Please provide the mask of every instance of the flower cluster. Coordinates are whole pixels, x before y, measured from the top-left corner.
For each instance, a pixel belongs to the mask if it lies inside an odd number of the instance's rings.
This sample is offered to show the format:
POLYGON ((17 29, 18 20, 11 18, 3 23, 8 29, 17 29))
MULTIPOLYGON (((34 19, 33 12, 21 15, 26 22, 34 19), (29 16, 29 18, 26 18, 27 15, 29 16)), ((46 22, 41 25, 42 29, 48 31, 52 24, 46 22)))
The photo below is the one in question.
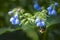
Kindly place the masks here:
POLYGON ((48 15, 56 15, 56 10, 54 9, 53 8, 51 4, 47 9, 48 11, 48 15))
MULTIPOLYGON (((15 11, 15 15, 10 18, 10 22, 14 25, 19 25, 20 23, 18 16, 18 12, 16 12, 15 11)), ((9 11, 8 14, 10 14, 14 13, 13 11, 9 11)))
MULTIPOLYGON (((37 27, 40 27, 40 29, 45 30, 46 28, 45 26, 46 26, 46 23, 45 23, 46 21, 43 20, 44 19, 43 14, 41 15, 41 13, 39 14, 39 17, 37 17, 35 21, 36 22, 37 27), (41 17, 40 19, 39 17, 41 17), (42 19, 41 19, 42 18, 42 19)), ((55 7, 58 7, 58 3, 56 2, 54 4, 52 4, 47 9, 48 15, 50 15, 50 16, 53 15, 53 16, 56 16, 56 10, 55 10, 55 7)), ((39 6, 39 4, 37 2, 34 4, 34 9, 35 9, 42 12, 43 13, 45 13, 46 11, 45 12, 43 12, 41 10, 43 10, 43 8, 39 6)))
MULTIPOLYGON (((49 15, 56 15, 56 11, 55 8, 53 8, 53 5, 51 5, 47 8, 48 14, 49 15)), ((56 3, 55 1, 54 7, 56 6, 57 8, 58 4, 57 1, 56 3)))
MULTIPOLYGON (((34 13, 36 14, 31 15, 30 13, 26 13, 22 10, 20 8, 16 8, 16 9, 8 12, 9 15, 13 14, 14 15, 10 18, 10 22, 14 25, 20 25, 21 24, 25 26, 27 23, 27 25, 33 23, 31 24, 35 23, 36 23, 37 27, 38 27, 42 30, 45 30, 46 28, 46 24, 47 16, 50 15, 56 15, 56 12, 55 7, 58 7, 58 3, 56 1, 55 3, 50 5, 47 9, 46 11, 45 7, 42 6, 42 7, 37 3, 39 2, 36 2, 37 1, 39 0, 37 0, 35 1, 34 6, 33 4, 34 9, 35 9, 39 12, 35 12, 37 13, 33 12, 34 13), (20 12, 20 16, 21 22, 20 22, 19 18, 18 14, 19 15, 20 12), (48 11, 48 15, 46 14, 48 11), (36 19, 35 20, 35 18, 36 18, 36 19), (34 21, 35 21, 36 22, 34 22, 34 21)), ((34 24, 34 25, 35 25, 36 24, 34 24)))
POLYGON ((20 22, 18 18, 18 16, 14 16, 10 18, 10 22, 15 25, 18 24, 20 24, 20 22))
POLYGON ((42 27, 45 26, 45 23, 42 19, 41 21, 39 17, 37 17, 35 21, 38 27, 42 27))
POLYGON ((41 9, 41 8, 38 3, 35 3, 34 5, 34 9, 38 10, 39 12, 41 9))
POLYGON ((54 5, 57 7, 58 7, 58 3, 56 1, 54 5))

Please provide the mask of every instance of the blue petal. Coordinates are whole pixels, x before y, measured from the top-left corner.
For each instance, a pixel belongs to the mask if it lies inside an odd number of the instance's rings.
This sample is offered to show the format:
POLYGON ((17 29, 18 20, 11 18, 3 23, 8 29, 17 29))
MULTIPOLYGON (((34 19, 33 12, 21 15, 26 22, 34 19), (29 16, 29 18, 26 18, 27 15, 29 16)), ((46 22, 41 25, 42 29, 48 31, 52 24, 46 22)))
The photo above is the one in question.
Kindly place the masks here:
POLYGON ((53 8, 51 4, 47 9, 48 11, 52 11, 53 8))
POLYGON ((40 6, 37 10, 39 10, 37 11, 41 10, 40 6))
POLYGON ((12 24, 17 25, 15 24, 20 24, 20 23, 19 19, 15 19, 17 20, 14 20, 13 19, 12 24))
POLYGON ((45 22, 43 21, 41 21, 37 23, 37 26, 39 27, 42 26, 40 27, 45 26, 45 22))
POLYGON ((41 7, 37 4, 39 3, 35 3, 34 5, 34 9, 39 10, 41 10, 41 7))
POLYGON ((13 25, 20 24, 20 22, 18 18, 12 17, 11 17, 10 21, 13 25))
POLYGON ((15 21, 14 19, 11 23, 14 25, 15 25, 15 21))
POLYGON ((20 23, 19 19, 16 19, 15 22, 15 24, 19 24, 20 23))
POLYGON ((51 11, 48 11, 48 15, 51 15, 51 11))
POLYGON ((48 14, 51 15, 55 15, 56 17, 56 10, 53 9, 52 11, 48 11, 48 14))
POLYGON ((52 15, 56 15, 56 10, 53 9, 51 13, 52 15))
POLYGON ((58 7, 58 3, 56 2, 55 1, 55 6, 58 7))
POLYGON ((11 17, 10 20, 11 23, 14 19, 14 17, 11 17))

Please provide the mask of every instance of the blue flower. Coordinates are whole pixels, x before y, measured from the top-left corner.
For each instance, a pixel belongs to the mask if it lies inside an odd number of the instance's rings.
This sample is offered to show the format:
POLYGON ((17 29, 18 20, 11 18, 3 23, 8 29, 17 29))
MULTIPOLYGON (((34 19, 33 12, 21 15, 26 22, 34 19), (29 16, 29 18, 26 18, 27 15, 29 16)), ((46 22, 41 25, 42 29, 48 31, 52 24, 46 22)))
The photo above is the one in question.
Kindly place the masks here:
POLYGON ((56 10, 54 8, 52 11, 48 11, 48 14, 51 15, 56 15, 56 10))
POLYGON ((41 10, 41 7, 37 4, 39 3, 35 3, 34 5, 34 9, 39 10, 37 11, 41 10))
POLYGON ((11 23, 14 19, 14 17, 11 17, 10 20, 11 23))
POLYGON ((56 15, 56 10, 54 8, 51 13, 52 15, 56 15))
POLYGON ((57 7, 58 7, 58 3, 56 1, 54 5, 57 7))
POLYGON ((48 11, 52 11, 53 8, 51 4, 47 9, 48 11))
POLYGON ((14 19, 12 22, 12 24, 17 25, 15 24, 20 24, 20 23, 19 19, 14 19))
POLYGON ((40 27, 45 26, 45 22, 43 21, 41 21, 37 23, 37 26, 40 27))
POLYGON ((48 11, 48 15, 51 15, 51 11, 48 11))
POLYGON ((39 16, 38 16, 35 21, 38 27, 43 26, 45 26, 45 22, 42 20, 40 20, 39 16))
POLYGON ((20 24, 20 22, 18 18, 12 17, 11 16, 10 21, 13 25, 20 24))

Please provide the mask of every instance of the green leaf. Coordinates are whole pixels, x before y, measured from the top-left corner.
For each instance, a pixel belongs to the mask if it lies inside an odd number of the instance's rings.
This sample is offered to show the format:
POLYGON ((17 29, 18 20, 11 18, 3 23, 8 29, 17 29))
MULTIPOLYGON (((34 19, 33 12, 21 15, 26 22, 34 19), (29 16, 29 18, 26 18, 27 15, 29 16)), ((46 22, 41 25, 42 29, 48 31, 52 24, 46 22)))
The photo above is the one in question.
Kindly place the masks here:
POLYGON ((51 25, 55 24, 60 23, 60 15, 56 15, 58 16, 52 16, 46 19, 48 20, 46 21, 47 23, 47 27, 49 27, 51 25))
POLYGON ((29 37, 33 40, 39 40, 39 38, 37 34, 34 29, 34 26, 33 26, 29 24, 22 26, 22 29, 27 33, 28 37, 29 37))
POLYGON ((11 32, 15 31, 15 29, 11 29, 10 27, 3 27, 5 28, 0 28, 0 35, 8 31, 11 32))

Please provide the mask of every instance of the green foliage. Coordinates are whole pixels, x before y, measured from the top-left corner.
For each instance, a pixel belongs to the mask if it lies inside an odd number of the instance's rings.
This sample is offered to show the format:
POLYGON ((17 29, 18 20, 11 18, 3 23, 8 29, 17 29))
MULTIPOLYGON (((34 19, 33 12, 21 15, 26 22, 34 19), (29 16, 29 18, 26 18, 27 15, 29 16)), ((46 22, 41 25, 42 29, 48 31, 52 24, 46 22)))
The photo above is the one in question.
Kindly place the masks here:
MULTIPOLYGON (((1 5, 0 9, 1 9, 0 12, 0 20, 1 18, 0 23, 0 28, 1 26, 0 31, 0 35, 1 35, 7 32, 12 32, 17 30, 21 30, 21 29, 25 32, 26 32, 27 35, 33 40, 60 40, 59 36, 60 38, 60 31, 59 33, 60 29, 60 13, 59 15, 60 11, 60 7, 59 9, 60 5, 59 6, 56 10, 57 10, 57 16, 51 16, 47 15, 47 10, 44 8, 47 8, 49 4, 49 0, 46 0, 46 5, 43 0, 39 0, 38 4, 39 2, 39 5, 45 6, 44 7, 42 11, 37 11, 33 9, 33 1, 31 0, 19 0, 21 1, 17 0, 5 0, 7 1, 0 0, 0 7, 1 5), (17 13, 19 13, 19 16, 22 26, 16 26, 19 28, 13 29, 10 27, 12 26, 9 21, 10 16, 8 14, 9 9, 10 10, 14 10, 12 11, 16 12, 18 8, 19 9, 21 10, 17 13), (45 31, 42 35, 39 31, 39 29, 36 25, 35 20, 37 16, 41 17, 39 18, 45 21, 46 23, 46 33, 45 31), (9 27, 4 27, 7 26, 9 27), (1 4, 1 3, 2 3, 3 4, 1 4), (5 19, 2 19, 3 18, 5 19), (2 22, 2 20, 3 20, 3 21, 2 22)), ((60 0, 58 0, 56 1, 60 4, 59 2, 60 0)), ((14 15, 14 14, 13 13, 13 15, 14 15)))

